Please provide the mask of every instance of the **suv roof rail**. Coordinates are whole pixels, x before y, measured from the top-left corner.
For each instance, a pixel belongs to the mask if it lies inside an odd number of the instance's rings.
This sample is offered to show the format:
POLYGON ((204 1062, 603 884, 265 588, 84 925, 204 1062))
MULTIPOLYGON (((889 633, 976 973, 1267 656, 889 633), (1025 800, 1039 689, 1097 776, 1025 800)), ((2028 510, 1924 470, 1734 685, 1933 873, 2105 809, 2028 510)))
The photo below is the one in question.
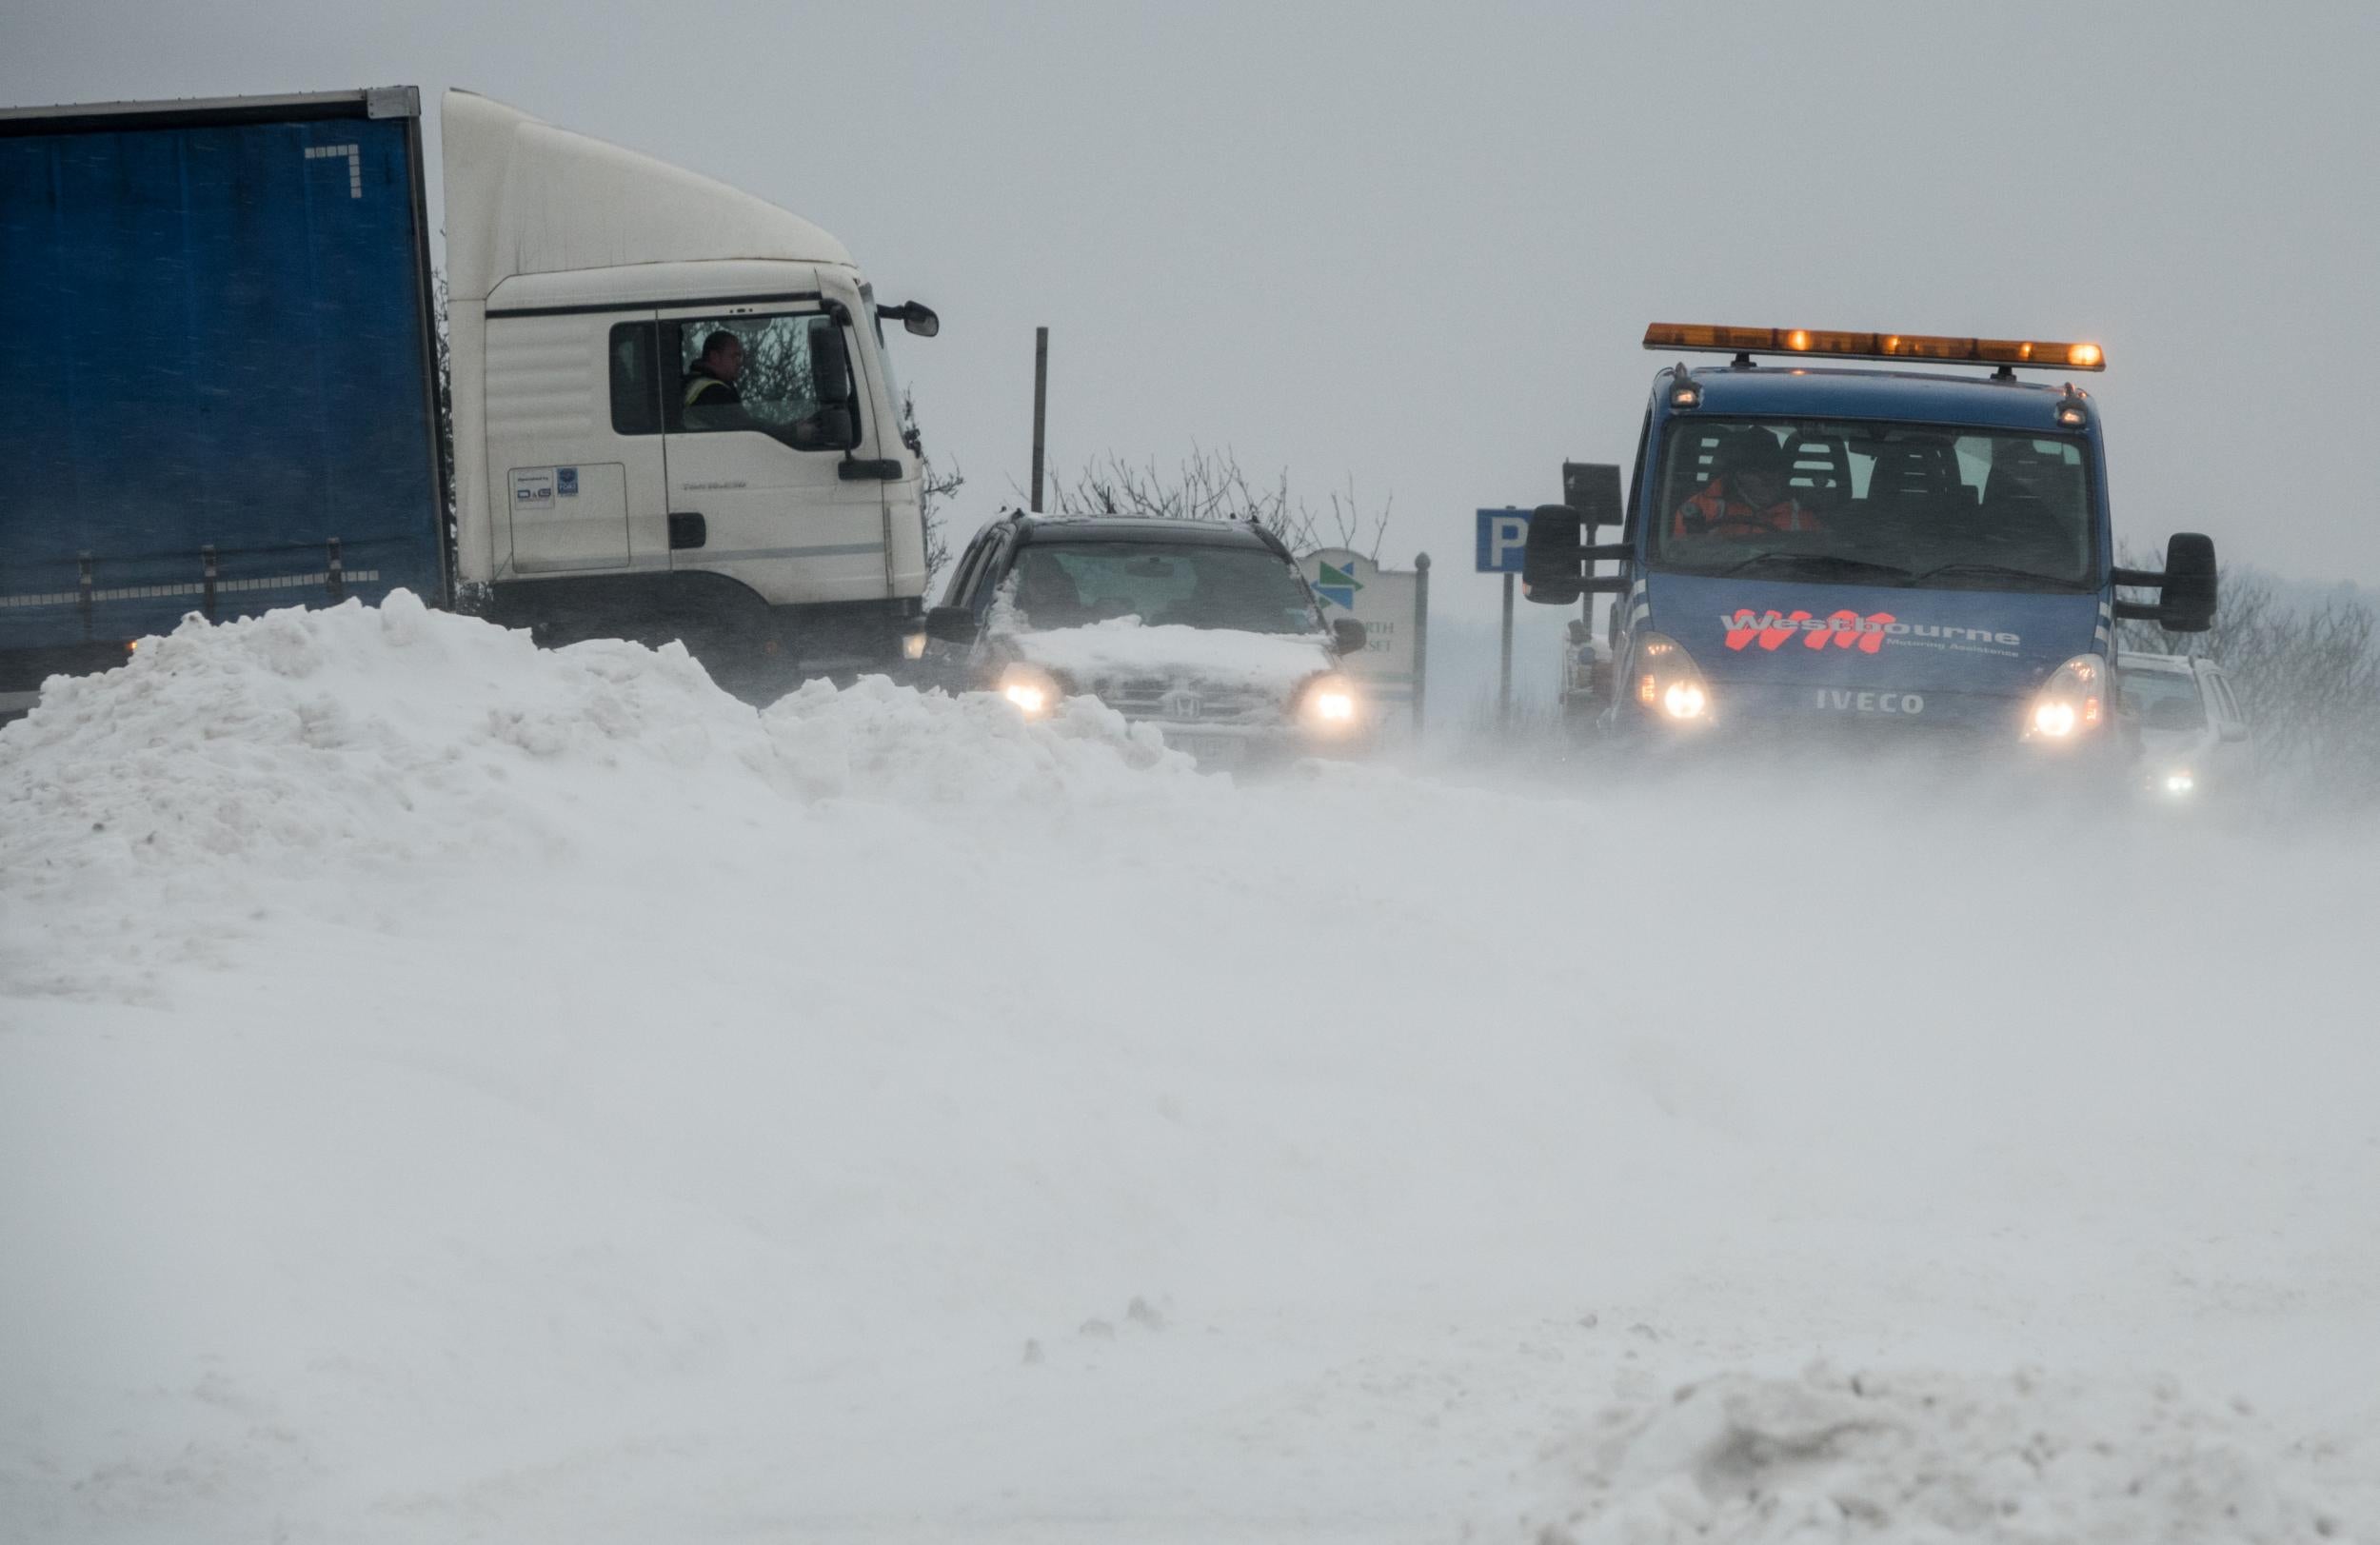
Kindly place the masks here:
POLYGON ((1247 524, 1262 544, 1280 556, 1294 562, 1295 558, 1279 535, 1263 525, 1251 513, 1247 519, 1247 524))

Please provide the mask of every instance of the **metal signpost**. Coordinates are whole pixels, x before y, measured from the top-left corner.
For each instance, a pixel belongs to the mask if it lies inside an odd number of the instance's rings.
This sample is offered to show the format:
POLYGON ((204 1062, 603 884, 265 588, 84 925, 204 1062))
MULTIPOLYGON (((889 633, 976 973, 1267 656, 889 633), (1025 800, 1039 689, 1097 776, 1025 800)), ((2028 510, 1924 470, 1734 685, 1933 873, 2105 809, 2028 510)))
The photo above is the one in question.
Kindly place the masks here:
POLYGON ((1510 508, 1482 508, 1476 511, 1476 571, 1502 575, 1502 604, 1500 648, 1498 707, 1498 727, 1509 727, 1511 716, 1511 692, 1516 579, 1523 570, 1530 518, 1528 510, 1510 508))
POLYGON ((1343 668, 1365 683, 1365 698, 1375 705, 1375 724, 1385 724, 1390 709, 1410 704, 1411 730, 1418 738, 1422 719, 1427 651, 1427 554, 1418 556, 1413 571, 1383 570, 1372 558, 1344 548, 1328 548, 1302 556, 1298 564, 1320 602, 1326 618, 1351 617, 1366 625, 1366 648, 1343 659, 1343 668))
POLYGON ((1043 508, 1048 352, 1048 327, 1040 326, 1036 330, 1036 347, 1032 456, 1030 479, 1032 510, 1039 512, 1043 508))

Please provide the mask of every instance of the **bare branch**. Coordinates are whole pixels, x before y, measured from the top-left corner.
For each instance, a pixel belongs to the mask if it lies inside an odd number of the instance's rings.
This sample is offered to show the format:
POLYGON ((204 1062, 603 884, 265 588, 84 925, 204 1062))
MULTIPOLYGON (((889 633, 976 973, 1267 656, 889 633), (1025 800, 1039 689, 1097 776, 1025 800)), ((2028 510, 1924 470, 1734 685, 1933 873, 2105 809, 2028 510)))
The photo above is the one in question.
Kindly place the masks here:
POLYGON ((1367 513, 1357 498, 1351 477, 1343 494, 1333 490, 1320 513, 1293 492, 1285 467, 1263 485, 1254 481, 1228 449, 1217 451, 1196 446, 1172 471, 1161 470, 1154 460, 1136 465, 1112 454, 1086 464, 1071 476, 1058 475, 1048 485, 1044 499, 1052 513, 1076 516, 1133 515, 1207 521, 1250 521, 1277 534, 1292 551, 1302 553, 1332 545, 1349 547, 1376 558, 1389 521, 1389 505, 1383 505, 1377 514, 1367 513))

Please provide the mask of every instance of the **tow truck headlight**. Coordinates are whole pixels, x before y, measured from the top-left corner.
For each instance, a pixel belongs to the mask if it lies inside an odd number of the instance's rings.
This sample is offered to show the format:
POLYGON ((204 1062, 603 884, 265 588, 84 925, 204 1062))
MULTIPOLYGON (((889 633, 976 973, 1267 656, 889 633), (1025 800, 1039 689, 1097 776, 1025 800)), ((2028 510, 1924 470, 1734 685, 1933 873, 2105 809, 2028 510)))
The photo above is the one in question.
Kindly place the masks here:
POLYGON ((1680 644, 1663 635, 1648 632, 1638 637, 1630 690, 1639 706, 1657 717, 1678 723, 1707 723, 1711 715, 1711 692, 1701 672, 1680 644))
POLYGON ((999 692, 1027 720, 1043 718, 1054 709, 1062 695, 1058 683, 1046 670, 1021 663, 1014 663, 1005 668, 999 682, 999 692))
POLYGON ((2166 793, 2174 797, 2187 797, 2194 791, 2196 782, 2193 775, 2189 769, 2173 769, 2166 774, 2163 780, 2163 787, 2166 793))
POLYGON ((1353 681, 1343 674, 1333 673, 1314 678, 1300 693, 1298 718, 1309 727, 1341 733, 1355 726, 1360 700, 1353 681))
POLYGON ((2055 669, 2034 697, 2026 715, 2025 740, 2067 743, 2089 736, 2105 723, 2108 667, 2104 658, 2094 654, 2073 656, 2055 669))

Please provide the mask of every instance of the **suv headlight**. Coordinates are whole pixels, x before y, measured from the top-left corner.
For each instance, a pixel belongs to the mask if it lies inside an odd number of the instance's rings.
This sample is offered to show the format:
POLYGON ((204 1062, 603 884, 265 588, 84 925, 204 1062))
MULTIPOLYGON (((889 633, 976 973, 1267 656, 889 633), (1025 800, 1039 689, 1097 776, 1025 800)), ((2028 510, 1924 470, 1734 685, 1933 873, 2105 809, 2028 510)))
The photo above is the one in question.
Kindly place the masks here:
POLYGON ((1348 731, 1356 725, 1360 700, 1354 680, 1342 673, 1329 673, 1312 678, 1301 690, 1297 704, 1297 719, 1308 727, 1336 733, 1348 731))
POLYGON ((2026 714, 2024 739, 2053 743, 2074 742, 2094 733, 2106 721, 2107 662, 2095 653, 2074 656, 2054 670, 2034 696, 2026 714))
POLYGON ((1006 666, 999 681, 998 692, 1028 720, 1044 717, 1053 711, 1062 695, 1059 683, 1047 670, 1019 661, 1006 666))
POLYGON ((1680 644, 1662 634, 1648 632, 1638 635, 1630 684, 1631 695, 1639 706, 1656 718, 1676 723, 1708 723, 1712 713, 1711 689, 1699 669, 1680 644))

